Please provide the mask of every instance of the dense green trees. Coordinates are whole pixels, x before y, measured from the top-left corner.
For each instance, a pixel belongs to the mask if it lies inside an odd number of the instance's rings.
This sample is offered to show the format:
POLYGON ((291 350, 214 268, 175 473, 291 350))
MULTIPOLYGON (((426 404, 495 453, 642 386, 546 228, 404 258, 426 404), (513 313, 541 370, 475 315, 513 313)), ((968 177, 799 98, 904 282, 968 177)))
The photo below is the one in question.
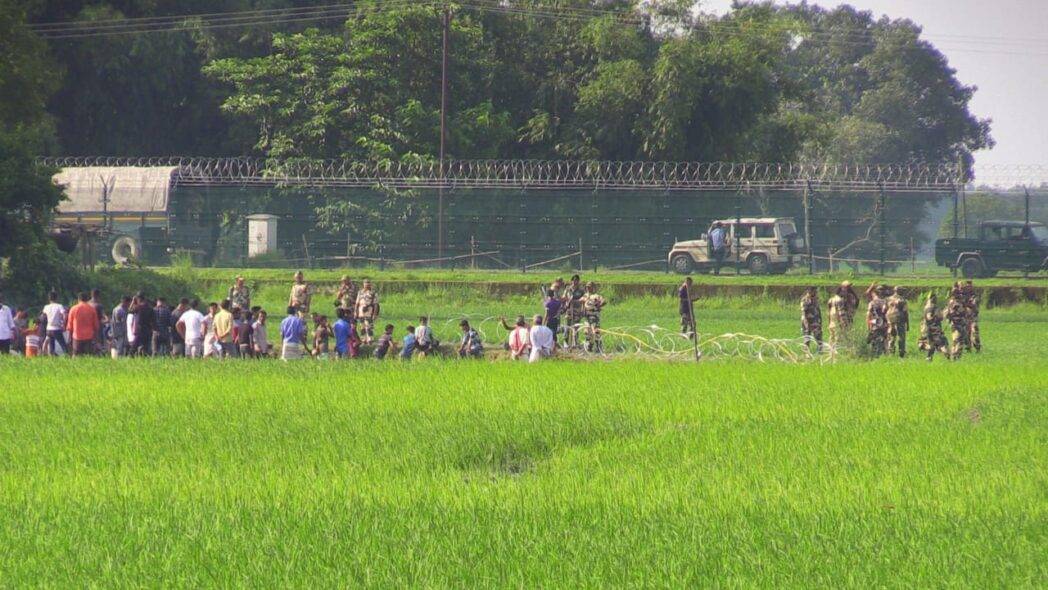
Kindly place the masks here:
MULTIPOLYGON (((908 21, 881 19, 845 6, 830 11, 805 4, 789 7, 743 2, 724 18, 696 17, 684 0, 639 4, 631 0, 531 0, 511 3, 526 14, 492 11, 490 2, 451 3, 453 14, 449 151, 456 158, 555 158, 881 162, 919 161, 954 162, 992 144, 988 124, 967 109, 974 89, 960 84, 943 56, 920 36, 920 29, 908 21)), ((125 155, 188 154, 256 154, 285 157, 434 158, 438 142, 441 6, 361 0, 347 19, 265 24, 245 28, 195 29, 191 19, 179 31, 144 35, 110 35, 48 42, 59 67, 45 71, 62 85, 51 100, 61 152, 125 155)), ((144 17, 328 4, 322 0, 34 0, 24 2, 32 21, 78 20, 95 22, 144 17)))
POLYGON ((48 57, 45 46, 25 27, 23 10, 10 0, 0 0, 0 281, 16 275, 20 278, 18 285, 5 285, 5 289, 18 293, 33 288, 42 276, 42 270, 60 264, 58 253, 46 238, 45 232, 53 211, 62 198, 62 192, 51 183, 52 170, 39 166, 34 157, 52 141, 52 119, 45 110, 47 100, 58 84, 58 78, 54 75, 55 65, 48 57))

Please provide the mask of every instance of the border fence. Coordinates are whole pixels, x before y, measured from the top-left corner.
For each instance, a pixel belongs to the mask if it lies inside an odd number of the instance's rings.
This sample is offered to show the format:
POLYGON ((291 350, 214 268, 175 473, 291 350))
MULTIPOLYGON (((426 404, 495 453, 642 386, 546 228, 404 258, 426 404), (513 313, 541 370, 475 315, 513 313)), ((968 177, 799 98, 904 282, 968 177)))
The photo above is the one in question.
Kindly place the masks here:
MULTIPOLYGON (((46 158, 42 163, 59 168, 172 167, 171 194, 160 227, 147 227, 144 214, 140 235, 146 262, 159 263, 176 251, 190 252, 203 263, 219 266, 442 266, 530 270, 543 269, 668 269, 667 254, 676 241, 698 239, 714 220, 742 220, 748 218, 792 218, 805 247, 795 263, 813 272, 863 266, 880 273, 926 265, 928 247, 944 226, 952 236, 966 235, 973 224, 967 205, 966 173, 960 166, 916 164, 894 165, 539 161, 365 162, 234 158, 46 158), (247 215, 271 213, 278 219, 278 254, 248 259, 247 215)), ((1035 188, 1032 196, 997 190, 998 197, 1026 203, 1026 216, 1048 217, 1043 191, 1035 188)), ((1039 169, 999 171, 1014 181, 1039 169)))

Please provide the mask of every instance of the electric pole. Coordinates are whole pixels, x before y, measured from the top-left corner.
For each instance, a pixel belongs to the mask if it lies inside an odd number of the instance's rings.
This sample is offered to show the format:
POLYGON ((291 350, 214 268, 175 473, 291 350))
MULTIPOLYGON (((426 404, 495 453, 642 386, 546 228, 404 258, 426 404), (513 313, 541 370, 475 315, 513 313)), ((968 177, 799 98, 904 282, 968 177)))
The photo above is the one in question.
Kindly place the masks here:
MULTIPOLYGON (((446 124, 448 100, 448 82, 450 31, 451 13, 449 6, 445 3, 442 21, 442 60, 441 83, 440 131, 439 154, 438 215, 438 224, 437 257, 443 259, 445 255, 445 230, 444 197, 446 170, 446 143, 447 133, 446 124)), ((444 261, 440 259, 439 266, 444 267, 444 261)))

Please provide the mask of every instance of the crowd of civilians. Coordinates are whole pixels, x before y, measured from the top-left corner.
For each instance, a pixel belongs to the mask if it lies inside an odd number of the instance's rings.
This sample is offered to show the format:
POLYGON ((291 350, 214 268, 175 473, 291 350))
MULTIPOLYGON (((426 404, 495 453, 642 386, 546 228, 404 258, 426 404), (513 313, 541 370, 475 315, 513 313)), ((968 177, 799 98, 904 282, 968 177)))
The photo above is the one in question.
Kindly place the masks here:
MULTIPOLYGON (((418 325, 407 325, 399 347, 394 339, 394 326, 388 323, 376 338, 373 334, 379 311, 377 294, 368 280, 359 293, 347 276, 342 279, 335 304, 335 321, 330 325, 326 315, 309 313, 313 290, 299 271, 291 290, 285 316, 279 326, 280 342, 270 343, 267 331, 267 311, 251 304, 250 290, 239 276, 225 299, 202 306, 198 299, 183 298, 172 304, 163 297, 150 298, 145 291, 123 298, 110 310, 103 304, 100 290, 80 293, 74 304, 67 308, 53 291, 38 315, 31 317, 26 308, 10 309, 0 296, 0 354, 18 354, 26 357, 49 356, 174 357, 205 358, 255 358, 278 357, 285 360, 305 358, 359 358, 362 345, 369 345, 374 358, 427 356, 442 350, 426 316, 419 318, 418 325), (314 324, 311 337, 307 322, 314 324)), ((508 347, 513 358, 537 360, 553 354, 553 332, 542 326, 543 316, 536 316, 533 329, 521 317, 511 332, 508 347)), ((457 355, 464 358, 480 358, 485 354, 482 338, 466 319, 461 321, 457 355)))

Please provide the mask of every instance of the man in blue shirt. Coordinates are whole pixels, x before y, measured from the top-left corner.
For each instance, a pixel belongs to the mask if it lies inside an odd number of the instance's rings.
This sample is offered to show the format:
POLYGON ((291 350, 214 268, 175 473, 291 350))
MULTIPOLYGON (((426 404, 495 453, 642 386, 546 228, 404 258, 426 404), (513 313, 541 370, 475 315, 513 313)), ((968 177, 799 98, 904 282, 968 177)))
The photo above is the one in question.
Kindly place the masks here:
POLYGON ((727 233, 721 222, 715 222, 713 228, 709 235, 709 241, 714 263, 714 274, 719 275, 721 267, 727 255, 727 233))
POLYGON ((346 317, 346 309, 340 308, 336 310, 338 319, 334 324, 332 329, 335 337, 335 351, 338 358, 344 359, 350 357, 350 348, 351 326, 346 317))
POLYGON ((304 343, 306 335, 306 326, 304 322, 297 314, 297 308, 290 305, 287 309, 287 317, 281 322, 280 331, 283 343, 281 359, 286 361, 291 360, 302 359, 305 351, 304 343))
POLYGON ((410 360, 413 353, 416 347, 417 342, 415 334, 415 327, 410 325, 407 328, 407 333, 403 339, 403 347, 400 353, 401 360, 410 360))

